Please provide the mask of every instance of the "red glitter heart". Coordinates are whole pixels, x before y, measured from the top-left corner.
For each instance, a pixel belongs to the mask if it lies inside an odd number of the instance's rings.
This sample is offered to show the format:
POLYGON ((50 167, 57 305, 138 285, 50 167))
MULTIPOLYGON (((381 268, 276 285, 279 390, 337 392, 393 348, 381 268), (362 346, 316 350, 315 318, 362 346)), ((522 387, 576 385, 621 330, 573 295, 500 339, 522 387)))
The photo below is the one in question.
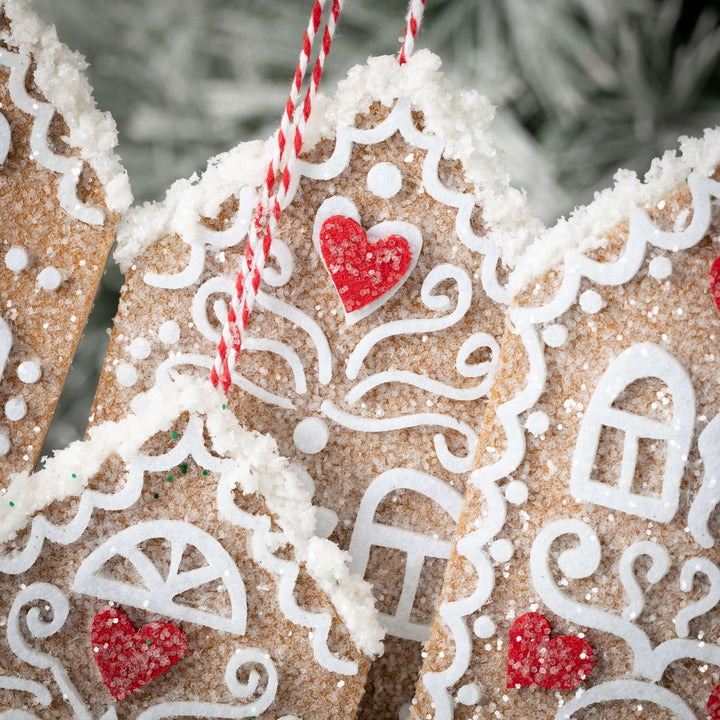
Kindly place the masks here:
POLYGON ((507 682, 507 688, 535 686, 559 690, 574 689, 582 683, 594 667, 594 657, 592 649, 587 641, 576 636, 564 636, 550 639, 551 625, 545 616, 539 613, 527 613, 516 619, 510 630, 510 637, 507 682))
POLYGON ((391 235, 370 243, 362 226, 352 219, 341 215, 333 215, 323 222, 319 237, 321 253, 344 308, 348 313, 362 309, 388 292, 400 282, 411 264, 412 252, 406 239, 398 235, 391 235))
POLYGON ((720 684, 713 689, 713 690, 709 697, 707 704, 707 720, 720 720, 720 684))
POLYGON ((720 256, 713 263, 711 267, 709 276, 711 291, 717 307, 720 311, 720 256))
POLYGON ((186 638, 183 632, 170 623, 162 622, 149 623, 136 632, 125 614, 113 607, 96 614, 92 622, 91 637, 93 655, 103 681, 115 699, 120 701, 148 683, 177 663, 186 652, 186 638))

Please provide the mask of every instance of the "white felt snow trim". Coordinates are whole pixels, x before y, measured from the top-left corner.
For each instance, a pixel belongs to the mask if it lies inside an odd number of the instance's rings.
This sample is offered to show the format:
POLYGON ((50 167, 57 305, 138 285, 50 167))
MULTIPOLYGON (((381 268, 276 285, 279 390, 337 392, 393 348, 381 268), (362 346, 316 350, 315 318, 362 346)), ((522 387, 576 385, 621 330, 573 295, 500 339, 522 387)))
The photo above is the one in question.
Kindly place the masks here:
POLYGON ((17 49, 22 56, 30 55, 35 62, 34 81, 39 90, 63 118, 69 130, 68 144, 78 149, 81 158, 93 168, 104 190, 106 204, 111 211, 120 214, 127 210, 133 200, 126 171, 115 151, 118 142, 116 125, 110 113, 98 111, 92 95, 92 90, 84 72, 88 64, 79 53, 71 51, 59 41, 54 27, 46 24, 31 10, 29 0, 2 0, 1 8, 10 23, 1 36, 8 46, 17 49))
POLYGON ((640 616, 644 608, 645 602, 644 594, 635 576, 634 564, 637 559, 644 556, 650 558, 651 564, 646 574, 647 583, 656 584, 665 576, 670 568, 671 562, 670 555, 666 548, 658 543, 649 541, 638 541, 629 546, 622 554, 619 565, 619 571, 620 579, 629 601, 622 614, 625 620, 634 621, 640 616))
MULTIPOLYGON (((422 249, 422 236, 419 229, 411 223, 395 221, 384 221, 364 230, 369 244, 396 234, 406 240, 411 252, 411 261, 406 271, 394 286, 374 301, 355 311, 347 312, 342 305, 346 323, 352 325, 368 316, 391 299, 402 287, 414 269, 422 249)), ((347 198, 339 196, 334 196, 325 200, 320 206, 316 214, 313 227, 312 237, 315 248, 329 274, 331 274, 323 256, 320 239, 320 235, 323 225, 329 218, 337 215, 349 218, 362 226, 360 214, 355 204, 347 198)))
POLYGON ((406 554, 406 561, 401 594, 394 614, 380 613, 380 622, 394 636, 425 643, 430 635, 431 624, 414 623, 410 618, 425 558, 449 559, 453 542, 438 539, 432 528, 428 528, 425 534, 373 521, 377 508, 388 495, 400 489, 406 489, 423 495, 445 511, 457 525, 462 505, 462 495, 442 481, 428 474, 413 469, 395 468, 384 472, 375 478, 367 488, 360 504, 348 552, 352 558, 351 569, 360 577, 364 576, 372 546, 397 549, 406 554))
MULTIPOLYGON (((298 170, 287 196, 293 196, 302 176, 312 179, 331 179, 342 173, 348 166, 353 144, 371 145, 384 141, 398 132, 410 145, 427 151, 423 166, 423 185, 427 193, 440 203, 457 209, 455 228, 459 240, 471 250, 483 254, 482 265, 482 281, 486 294, 497 302, 508 303, 509 297, 497 280, 496 269, 501 256, 499 237, 497 246, 492 238, 478 236, 471 230, 470 218, 478 202, 484 213, 487 207, 476 196, 451 190, 440 182, 438 172, 439 161, 448 153, 445 139, 431 132, 422 132, 417 129, 412 118, 412 111, 415 106, 414 100, 400 93, 391 114, 378 125, 369 129, 358 129, 351 126, 341 127, 337 130, 335 148, 331 157, 322 163, 314 164, 303 161, 298 162, 298 170)), ((506 238, 512 233, 508 227, 506 238)))
POLYGON ((323 401, 320 410, 332 421, 349 429, 362 432, 377 433, 416 427, 437 426, 456 431, 466 438, 466 455, 460 456, 450 452, 444 435, 440 433, 436 434, 433 439, 435 449, 438 459, 445 469, 456 474, 468 472, 472 469, 472 463, 479 435, 469 425, 450 416, 438 413, 419 413, 387 418, 364 417, 351 414, 340 409, 331 401, 323 401))
POLYGON ((128 481, 117 492, 109 494, 86 490, 87 482, 113 453, 128 463, 139 456, 139 450, 151 436, 171 428, 182 412, 204 415, 213 450, 229 459, 222 460, 204 451, 197 451, 210 470, 225 472, 223 482, 232 482, 246 493, 261 492, 296 554, 333 603, 357 647, 371 657, 381 653, 384 632, 377 621, 377 614, 369 585, 350 574, 345 564, 350 558, 332 543, 314 537, 314 513, 308 491, 292 472, 271 438, 244 430, 232 413, 217 406, 217 397, 207 382, 180 376, 170 384, 157 386, 145 394, 144 409, 117 422, 107 422, 89 429, 87 440, 76 442, 46 460, 44 467, 35 473, 14 473, 4 497, 15 502, 13 508, 6 503, 0 504, 0 543, 9 540, 30 523, 32 528, 25 546, 20 552, 0 556, 0 573, 17 574, 32 566, 41 553, 45 540, 65 544, 76 541, 87 528, 94 508, 114 510, 130 507, 136 502, 142 488, 135 475, 128 474, 128 481), (79 497, 76 514, 72 520, 60 527, 50 523, 40 512, 52 502, 69 497, 79 497), (327 560, 323 563, 314 562, 319 555, 327 560))
POLYGON ((704 548, 711 548, 714 544, 714 540, 709 531, 708 524, 710 517, 720 501, 720 455, 717 450, 720 446, 720 413, 705 427, 698 437, 698 450, 703 463, 704 471, 703 481, 689 510, 687 524, 694 539, 704 548))
POLYGON ((434 720, 451 720, 454 716, 454 701, 449 689, 457 683, 467 670, 472 654, 472 637, 465 618, 482 607, 491 596, 495 585, 495 571, 494 564, 482 549, 502 530, 506 517, 506 502, 496 483, 481 477, 475 480, 486 501, 485 516, 480 522, 480 527, 457 541, 456 549, 474 568, 478 581, 471 595, 463 599, 442 603, 437 612, 453 640, 454 652, 450 666, 442 671, 428 672, 422 675, 422 681, 432 700, 435 711, 434 720))
POLYGON ((0 165, 4 164, 11 148, 12 136, 10 126, 4 114, 0 113, 0 165))
POLYGON ((681 569, 680 580, 680 588, 686 593, 692 590, 695 577, 699 575, 705 575, 710 584, 710 588, 704 597, 679 611, 674 620, 676 634, 682 638, 689 637, 689 623, 694 619, 703 615, 713 609, 720 600, 720 569, 707 558, 691 558, 684 563, 681 569))
POLYGON ((245 635, 247 607, 244 583, 234 562, 222 546, 211 535, 188 523, 168 520, 156 520, 136 524, 110 537, 83 560, 76 574, 73 586, 75 592, 146 610, 178 620, 185 621, 238 635, 245 635), (224 587, 230 600, 231 614, 227 617, 176 602, 172 599, 189 590, 214 581, 224 587), (166 572, 157 568, 138 545, 150 539, 163 539, 170 545, 171 553, 170 565, 166 572), (103 574, 103 567, 110 559, 124 557, 137 572, 142 581, 142 585, 114 579, 103 574), (206 562, 205 566, 181 573, 179 567, 183 554, 188 547, 196 548, 206 562))
POLYGON ((348 358, 346 365, 346 374, 349 379, 356 379, 365 360, 379 342, 393 337, 410 334, 428 334, 451 327, 459 322, 466 314, 472 304, 472 282, 466 270, 452 264, 444 263, 433 268, 424 279, 421 290, 421 300, 428 309, 438 312, 450 312, 443 316, 427 318, 409 318, 388 322, 369 331, 358 343, 348 358), (448 280, 453 280, 457 288, 457 305, 451 310, 451 300, 447 295, 435 293, 437 287, 448 280))
POLYGON ((73 217, 90 225, 102 225, 105 221, 105 214, 101 208, 80 201, 77 196, 77 185, 83 166, 82 160, 71 156, 59 155, 51 151, 48 145, 48 131, 56 110, 53 106, 31 97, 26 91, 25 80, 30 63, 30 56, 17 54, 0 48, 0 64, 10 69, 9 89, 12 101, 19 109, 35 118, 32 129, 30 143, 33 159, 39 164, 49 170, 60 174, 57 191, 58 200, 65 211, 73 217))
POLYGON ((570 492, 576 499, 664 523, 671 521, 678 509, 680 486, 694 432, 695 412, 695 395, 691 381, 687 373, 674 357, 661 347, 652 343, 641 343, 630 347, 616 358, 602 376, 585 411, 580 427, 573 457, 570 479, 570 492), (613 404, 623 391, 634 382, 644 378, 658 378, 666 384, 673 398, 673 415, 669 422, 660 422, 614 408, 613 404), (667 453, 660 497, 652 497, 632 491, 640 438, 666 441, 667 453), (617 428, 625 434, 620 476, 616 485, 598 482, 592 478, 602 427, 617 428))
POLYGON ((553 579, 550 564, 553 543, 560 537, 570 535, 578 538, 579 544, 561 553, 557 558, 558 565, 566 577, 572 579, 587 578, 597 571, 601 560, 601 547, 597 536, 587 523, 574 519, 566 519, 550 523, 538 534, 531 548, 530 567, 534 587, 546 606, 553 612, 575 624, 592 628, 612 634, 626 642, 633 654, 633 672, 654 682, 659 681, 668 666, 679 659, 689 658, 715 665, 720 665, 720 646, 705 641, 681 639, 668 640, 653 648, 646 633, 634 623, 610 611, 601 609, 595 605, 583 604, 565 594, 553 579))
POLYGON ((591 705, 615 701, 639 701, 656 705, 670 710, 677 720, 697 720, 696 716, 682 699, 662 686, 634 680, 616 680, 602 683, 579 692, 559 709, 554 720, 570 720, 575 713, 591 705))

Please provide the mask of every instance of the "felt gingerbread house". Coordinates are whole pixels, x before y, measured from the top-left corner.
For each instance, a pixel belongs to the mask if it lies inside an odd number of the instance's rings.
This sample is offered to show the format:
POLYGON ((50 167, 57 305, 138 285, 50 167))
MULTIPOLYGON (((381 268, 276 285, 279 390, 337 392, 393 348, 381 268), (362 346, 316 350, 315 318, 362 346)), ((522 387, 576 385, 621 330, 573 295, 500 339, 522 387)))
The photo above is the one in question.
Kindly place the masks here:
MULTIPOLYGON (((538 225, 519 192, 512 190, 487 131, 493 112, 484 97, 455 90, 440 74, 438 58, 420 51, 401 67, 393 57, 372 58, 366 66, 354 68, 332 98, 317 98, 305 135, 305 146, 286 199, 226 405, 245 426, 271 434, 313 493, 322 532, 351 554, 353 569, 372 584, 387 636, 384 656, 372 664, 360 717, 397 717, 413 696, 423 645, 429 632, 505 328, 504 269, 538 225)), ((209 374, 272 145, 244 144, 212 161, 201 180, 176 182, 163 202, 135 210, 122 219, 116 257, 129 270, 95 406, 95 421, 124 414, 150 387, 167 382, 174 372, 201 376, 209 374)))
POLYGON ((9 472, 32 469, 38 459, 47 430, 88 315, 113 241, 118 215, 130 206, 131 197, 126 174, 114 152, 117 139, 113 118, 97 110, 88 84, 83 74, 84 60, 60 43, 53 29, 41 23, 24 0, 7 0, 0 5, 0 222, 0 451, 0 488, 7 485, 9 472))
POLYGON ((515 297, 476 460, 411 718, 684 718, 720 718, 720 606, 720 557, 717 550, 718 514, 718 340, 720 330, 717 282, 720 133, 714 129, 698 139, 682 139, 680 150, 655 161, 643 184, 631 173, 618 173, 615 186, 535 240, 508 281, 515 297))

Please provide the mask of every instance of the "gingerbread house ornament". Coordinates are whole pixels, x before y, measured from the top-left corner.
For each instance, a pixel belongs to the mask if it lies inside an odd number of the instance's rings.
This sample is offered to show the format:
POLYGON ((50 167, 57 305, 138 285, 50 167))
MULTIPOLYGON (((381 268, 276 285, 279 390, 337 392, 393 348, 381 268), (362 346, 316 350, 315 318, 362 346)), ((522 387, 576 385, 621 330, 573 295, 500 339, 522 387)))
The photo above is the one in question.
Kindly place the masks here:
POLYGON ((313 536, 315 520, 309 491, 277 453, 274 440, 243 429, 229 410, 220 408, 209 382, 181 379, 149 391, 145 410, 94 426, 87 439, 58 452, 35 475, 16 475, 3 497, 0 513, 0 710, 3 716, 37 720, 60 718, 118 720, 141 718, 353 718, 363 690, 369 659, 382 650, 382 631, 368 584, 349 573, 344 554, 331 542, 313 536))
POLYGON ((54 31, 36 17, 25 0, 5 0, 0 7, 0 302, 0 488, 8 485, 10 472, 32 469, 38 457, 51 419, 95 295, 111 247, 119 213, 128 208, 131 198, 127 177, 114 152, 117 141, 114 120, 97 110, 84 74, 84 60, 60 43, 54 31))
POLYGON ((516 295, 476 459, 437 616, 413 706, 412 718, 538 718, 560 720, 640 718, 720 719, 720 558, 717 547, 718 466, 720 401, 717 343, 720 333, 718 220, 720 133, 716 128, 697 139, 682 138, 679 155, 671 152, 654 162, 643 183, 628 171, 617 174, 615 186, 541 236, 528 249, 509 278, 508 287, 516 295))
MULTIPOLYGON (((226 404, 245 426, 272 434, 313 493, 323 532, 351 554, 353 569, 372 583, 387 636, 384 656, 373 664, 360 716, 396 718, 413 696, 423 643, 427 639, 505 329, 505 269, 538 225, 519 192, 512 190, 487 131, 493 109, 483 97, 454 89, 441 74, 437 57, 420 51, 402 65, 393 57, 371 58, 365 66, 354 68, 332 98, 317 97, 305 135, 305 147, 288 193, 226 404)), ((130 212, 120 230, 117 257, 129 271, 96 404, 96 420, 123 413, 152 386, 167 382, 175 374, 209 374, 272 145, 246 144, 212 161, 202 179, 175 183, 164 202, 130 212)))

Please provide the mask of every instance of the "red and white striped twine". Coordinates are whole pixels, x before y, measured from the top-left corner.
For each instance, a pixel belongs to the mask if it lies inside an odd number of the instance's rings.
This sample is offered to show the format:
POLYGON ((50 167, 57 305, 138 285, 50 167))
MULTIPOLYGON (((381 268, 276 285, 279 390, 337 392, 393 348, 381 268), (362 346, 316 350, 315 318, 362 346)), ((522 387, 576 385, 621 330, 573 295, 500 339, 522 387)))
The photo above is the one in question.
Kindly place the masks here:
POLYGON ((211 382, 216 388, 219 384, 226 395, 232 382, 231 374, 241 349, 249 318, 260 284, 261 276, 282 211, 298 157, 302 148, 304 131, 311 113, 313 100, 316 96, 344 0, 333 0, 331 11, 325 26, 321 48, 316 61, 301 112, 296 112, 300 89, 308 67, 313 44, 327 0, 315 0, 309 24, 305 32, 302 50, 282 119, 277 142, 266 176, 262 191, 249 232, 246 248, 226 321, 223 328, 211 374, 211 382), (285 147, 294 125, 292 147, 285 147), (279 173, 282 179, 279 188, 273 193, 279 173))
POLYGON ((415 40, 423 17, 425 5, 425 0, 410 0, 408 10, 404 38, 399 57, 399 64, 404 65, 413 53, 415 40))

